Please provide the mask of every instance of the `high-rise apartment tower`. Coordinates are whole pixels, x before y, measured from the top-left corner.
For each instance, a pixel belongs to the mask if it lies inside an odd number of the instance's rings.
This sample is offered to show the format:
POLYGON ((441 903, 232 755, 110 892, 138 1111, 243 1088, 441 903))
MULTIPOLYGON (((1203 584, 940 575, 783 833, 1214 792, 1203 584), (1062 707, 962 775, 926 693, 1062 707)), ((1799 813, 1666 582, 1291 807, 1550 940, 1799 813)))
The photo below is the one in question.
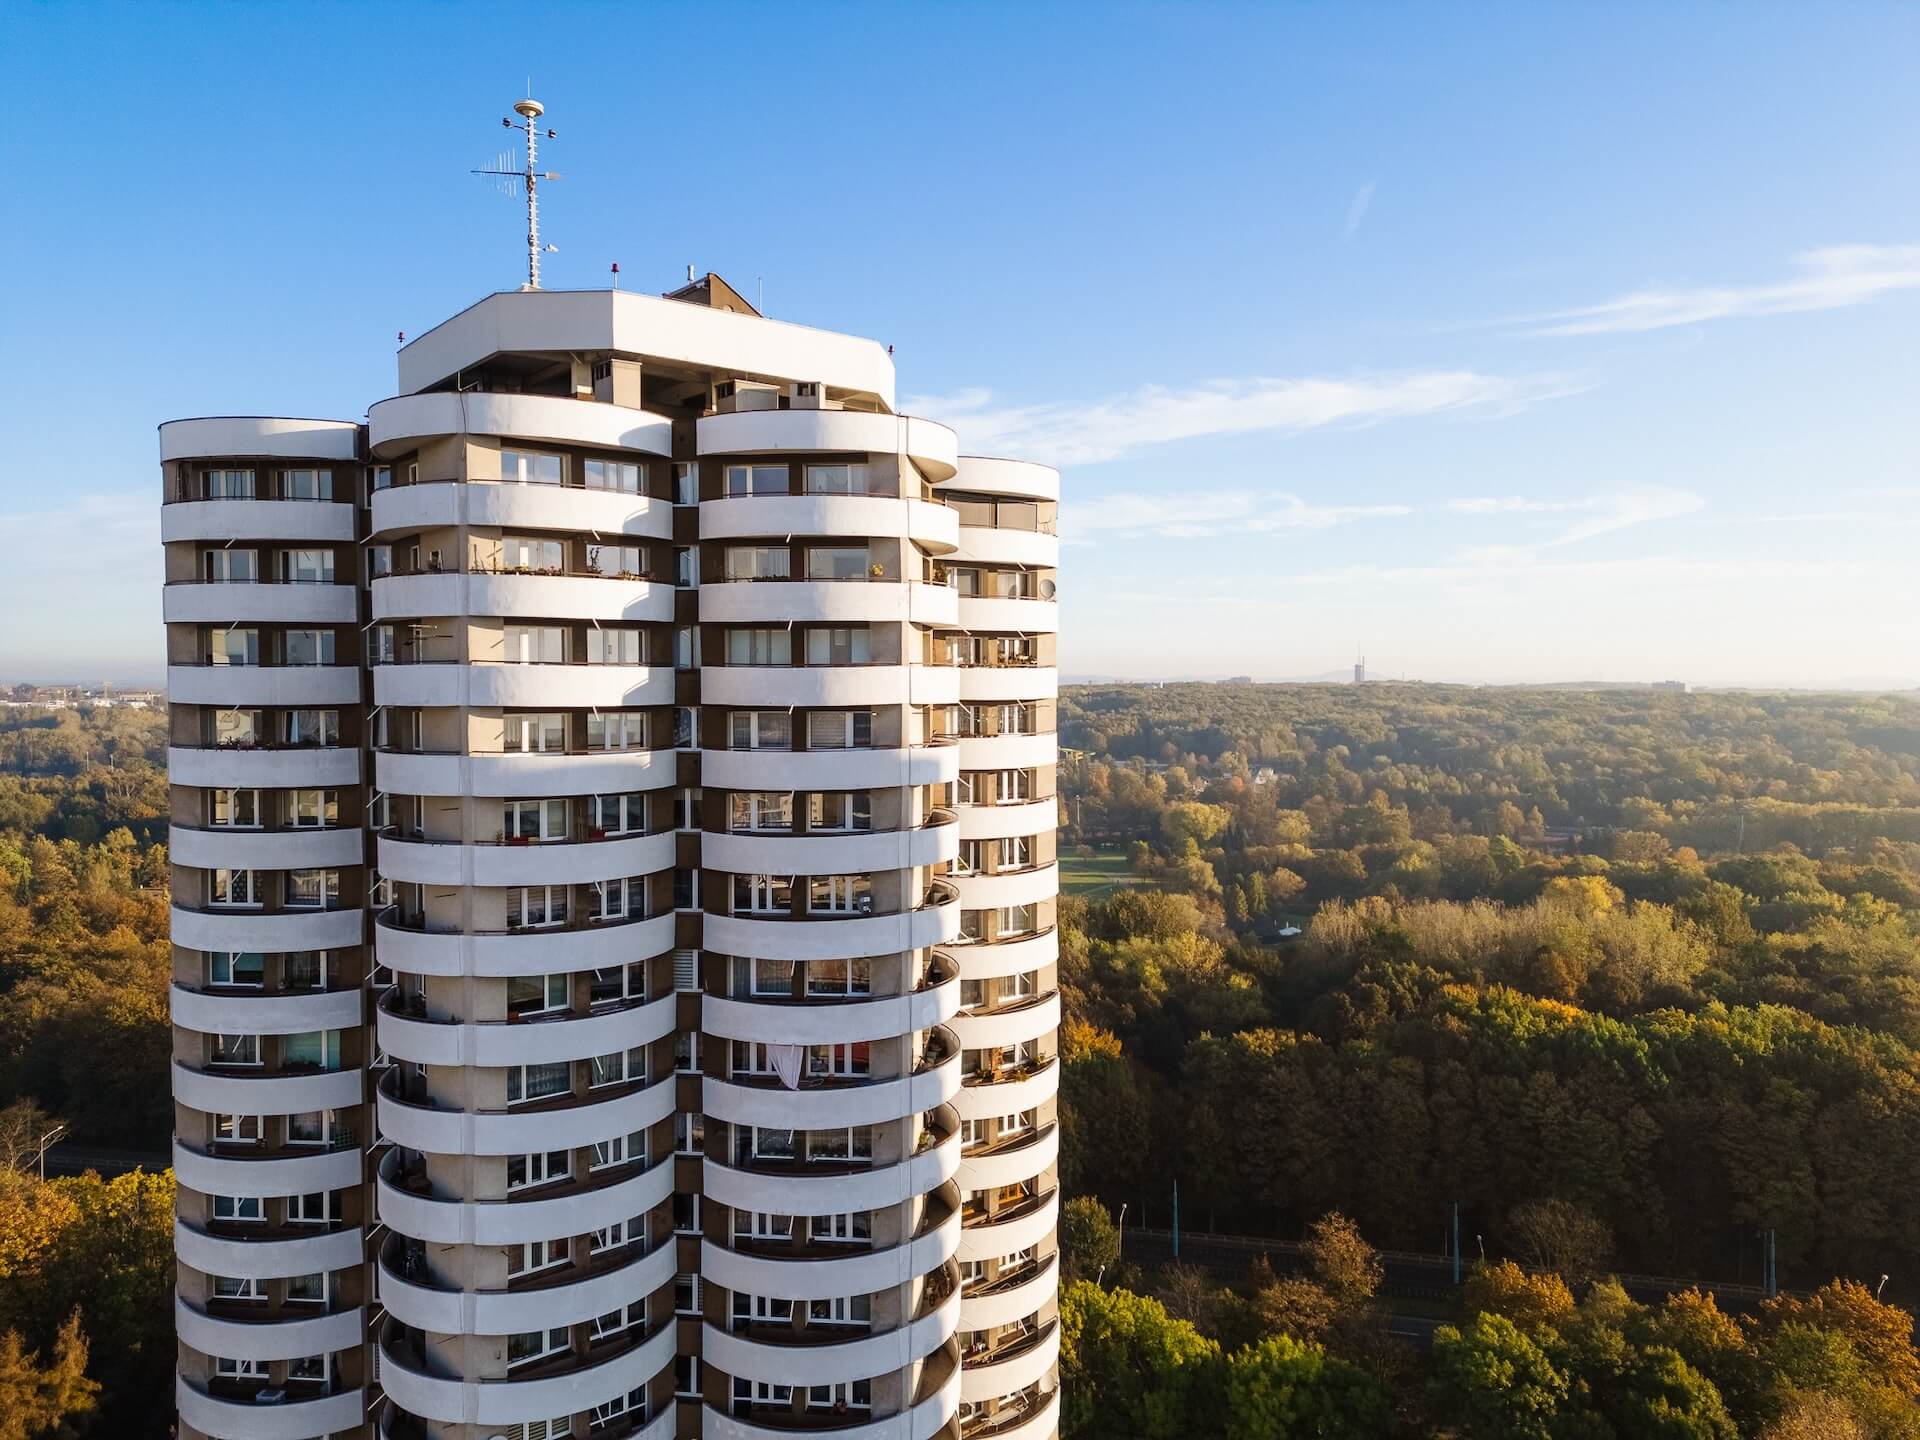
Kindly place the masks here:
POLYGON ((1056 473, 1036 464, 961 456, 950 429, 895 412, 891 357, 870 341, 765 319, 716 276, 669 295, 527 291, 491 295, 401 349, 398 391, 362 422, 222 416, 161 426, 171 749, 180 1434, 222 1440, 525 1440, 710 1437, 714 1440, 1044 1440, 1057 1432, 1056 473))

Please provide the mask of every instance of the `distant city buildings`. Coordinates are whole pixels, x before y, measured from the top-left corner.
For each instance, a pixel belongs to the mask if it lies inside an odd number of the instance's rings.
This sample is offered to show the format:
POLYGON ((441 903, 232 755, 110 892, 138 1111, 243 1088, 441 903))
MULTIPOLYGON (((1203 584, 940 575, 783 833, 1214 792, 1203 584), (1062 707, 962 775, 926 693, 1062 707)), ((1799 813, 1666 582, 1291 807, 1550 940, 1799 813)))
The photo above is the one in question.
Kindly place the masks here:
POLYGON ((165 691, 157 689, 119 689, 107 684, 96 686, 74 685, 35 685, 22 683, 11 686, 0 700, 0 705, 12 708, 74 708, 82 706, 120 707, 136 709, 159 708, 165 702, 165 691))

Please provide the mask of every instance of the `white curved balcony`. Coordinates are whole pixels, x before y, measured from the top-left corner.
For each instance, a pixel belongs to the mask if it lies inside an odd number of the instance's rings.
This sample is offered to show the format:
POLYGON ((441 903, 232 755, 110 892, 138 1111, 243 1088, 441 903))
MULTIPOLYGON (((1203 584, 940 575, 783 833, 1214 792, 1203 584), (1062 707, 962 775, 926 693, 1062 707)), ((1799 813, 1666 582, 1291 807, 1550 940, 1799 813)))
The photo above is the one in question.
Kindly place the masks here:
POLYGON ((958 464, 958 438, 949 427, 918 417, 845 410, 793 409, 738 412, 703 416, 696 423, 696 450, 700 456, 799 452, 907 455, 935 483, 955 475, 958 464))
POLYGON ((334 542, 351 543, 354 539, 354 507, 347 502, 294 500, 218 499, 168 502, 161 507, 161 538, 164 543, 193 541, 220 544, 231 541, 334 542))
POLYGON ((163 462, 184 459, 273 457, 293 459, 326 459, 348 461, 356 459, 359 428, 355 421, 291 417, 219 416, 186 418, 162 423, 159 427, 160 458, 163 462))
POLYGON ((956 564, 1002 564, 1044 569, 1057 569, 1059 562, 1059 541, 1056 535, 1040 531, 997 528, 962 524, 958 528, 958 547, 950 558, 956 564))
POLYGON ((961 753, 961 769, 966 770, 986 770, 1006 768, 1025 768, 1054 765, 1058 762, 1058 735, 1050 731, 1033 734, 1007 734, 988 736, 963 736, 956 741, 961 753))
POLYGON ((785 1129, 821 1129, 882 1123, 916 1114, 954 1100, 962 1085, 957 1047, 917 1073, 884 1079, 786 1088, 777 1079, 755 1085, 706 1075, 702 1080, 703 1108, 708 1117, 733 1123, 785 1129))
POLYGON ((668 538, 672 532, 672 508, 669 502, 643 495, 581 487, 478 480, 443 480, 389 488, 373 493, 371 508, 373 536, 393 536, 415 531, 464 525, 517 531, 540 530, 596 534, 609 537, 668 538))
MULTIPOLYGON (((956 1259, 962 1262, 995 1259, 1041 1243, 1054 1233, 1058 1219, 1058 1194, 1056 1190, 1046 1195, 1039 1204, 1014 1210, 1001 1219, 991 1221, 975 1220, 965 1223, 956 1259)), ((1016 1386, 1009 1386, 992 1394, 1005 1393, 1016 1386)))
POLYGON ((958 855, 959 831, 951 812, 935 812, 931 823, 903 830, 831 833, 778 834, 745 832, 707 832, 702 838, 702 862, 707 868, 741 874, 821 874, 887 871, 929 866, 952 860, 958 855))
POLYGON ((989 1082, 969 1075, 960 1094, 954 1098, 955 1109, 963 1119, 984 1119, 1035 1108, 1057 1096, 1059 1080, 1058 1061, 1048 1060, 1024 1074, 1011 1074, 989 1082))
POLYGON ((470 754, 375 752, 375 784, 386 793, 431 796, 473 796, 497 798, 538 798, 666 788, 677 783, 677 755, 673 750, 623 750, 568 753, 486 753, 470 754))
POLYGON ((169 857, 176 864, 199 868, 245 868, 273 870, 356 866, 363 863, 363 832, 356 828, 254 830, 231 827, 200 828, 173 824, 168 831, 169 857))
POLYGON ((962 1156, 957 1181, 963 1189, 973 1190, 995 1188, 1044 1177, 1057 1162, 1059 1145, 1059 1126, 1051 1123, 1019 1144, 1004 1145, 984 1153, 962 1156))
POLYGON ((343 625, 358 622, 358 601, 355 587, 343 584, 257 583, 225 583, 170 581, 163 588, 163 618, 166 623, 245 623, 343 625))
POLYGON ((675 1031, 676 997, 670 992, 658 999, 634 1007, 559 1018, 471 1023, 428 1021, 392 1012, 385 1001, 376 1008, 376 1026, 381 1047, 395 1057, 431 1065, 498 1067, 585 1059, 652 1043, 675 1031))
POLYGON ((491 887, 542 884, 581 884, 670 870, 675 864, 675 834, 669 830, 655 833, 566 841, 466 844, 421 840, 385 833, 377 837, 379 872, 386 878, 405 883, 491 887))
POLYGON ((811 1423, 802 1431, 788 1425, 758 1425, 709 1406, 703 1411, 701 1433, 705 1440, 793 1440, 800 1434, 819 1440, 930 1440, 944 1433, 958 1410, 961 1390, 961 1369, 953 1362, 938 1388, 904 1411, 875 1420, 852 1422, 844 1426, 826 1428, 811 1423))
POLYGON ((361 1023, 361 992, 357 989, 281 994, 271 994, 239 990, 207 991, 188 988, 176 982, 170 989, 171 1020, 177 1026, 204 1033, 296 1034, 320 1030, 353 1028, 361 1023))
POLYGON ((381 1379, 388 1398, 413 1415, 450 1424, 513 1425, 589 1409, 644 1385, 674 1362, 677 1327, 669 1324, 640 1344, 599 1363, 569 1368, 561 1373, 537 1378, 472 1380, 431 1375, 393 1346, 390 1336, 382 1340, 381 1379))
POLYGON ((314 788, 348 786, 361 783, 360 751, 343 747, 271 747, 171 746, 168 751, 168 779, 175 785, 201 787, 272 788, 314 788))
POLYGON ((1033 835, 1057 828, 1059 816, 1057 796, 1045 796, 1032 801, 1014 804, 957 806, 961 837, 965 839, 986 839, 1033 835))
POLYGON ((994 873, 975 872, 949 877, 960 893, 962 906, 968 909, 992 909, 1029 904, 1055 896, 1059 890, 1058 866, 1050 864, 1026 869, 994 873))
POLYGON ((958 514, 943 504, 910 498, 883 496, 802 495, 760 495, 716 499, 701 503, 699 521, 701 540, 803 537, 862 539, 904 539, 934 554, 950 554, 959 542, 958 514))
POLYGON ((298 1319, 244 1320, 212 1315, 175 1294, 176 1332, 180 1341, 207 1356, 274 1361, 355 1348, 361 1343, 365 1313, 360 1307, 298 1319))
POLYGON ((852 708, 952 703, 960 672, 945 666, 873 663, 841 665, 711 665, 701 667, 701 695, 704 704, 746 707, 805 707, 852 708))
POLYGON ((378 962, 409 974, 478 976, 495 978, 607 968, 665 954, 674 947, 675 917, 671 912, 646 919, 584 926, 580 928, 474 933, 412 929, 398 924, 384 914, 375 920, 374 932, 378 962))
POLYGON ((176 1219, 174 1226, 174 1251, 179 1262, 205 1274, 266 1279, 304 1275, 324 1271, 358 1268, 364 1257, 364 1231, 359 1227, 290 1238, 259 1239, 213 1234, 176 1219))
POLYGON ((958 935, 959 907, 948 899, 899 914, 829 918, 772 918, 711 914, 704 917, 704 941, 706 949, 735 956, 775 959, 808 960, 887 955, 944 943, 958 935))
POLYGON ((882 1039, 947 1023, 958 1006, 958 972, 957 967, 945 982, 913 993, 856 1000, 828 1000, 734 999, 710 994, 703 997, 702 1030, 707 1034, 772 1044, 834 1044, 882 1039))
POLYGON ((630 623, 671 621, 674 612, 673 587, 637 577, 593 575, 552 575, 501 573, 432 573, 383 576, 372 582, 373 616, 378 619, 464 615, 510 619, 577 620, 630 623))
POLYGON ((620 1309, 673 1282, 676 1268, 676 1247, 669 1242, 614 1268, 601 1270, 578 1279, 568 1279, 565 1272, 540 1284, 499 1291, 465 1291, 443 1288, 405 1278, 393 1268, 385 1252, 378 1258, 380 1299, 389 1313, 404 1324, 443 1335, 498 1335, 577 1324, 620 1309))
POLYGON ((871 1167, 787 1167, 752 1170, 730 1166, 710 1158, 702 1161, 702 1191, 710 1201, 737 1209, 774 1213, 821 1214, 863 1209, 884 1209, 936 1191, 957 1174, 961 1149, 956 1128, 932 1145, 895 1164, 871 1167))
POLYGON ((1049 1321, 1036 1340, 985 1358, 966 1357, 963 1363, 962 1398, 968 1401, 988 1400, 1023 1389, 1055 1373, 1059 1349, 1059 1327, 1057 1321, 1049 1321))
POLYGON ((958 624, 964 629, 975 632, 1020 634, 1055 633, 1059 628, 1059 606, 1053 599, 961 596, 958 601, 958 624))
POLYGON ((396 1183, 392 1158, 383 1161, 378 1173, 376 1193, 379 1219, 397 1233, 432 1243, 490 1245, 510 1245, 567 1235, 583 1235, 649 1211, 666 1200, 674 1191, 674 1161, 671 1154, 646 1169, 618 1181, 524 1199, 470 1201, 421 1193, 396 1183))
POLYGON ((369 445, 376 458, 389 458, 415 448, 420 440, 445 436, 484 436, 559 443, 597 449, 632 450, 663 457, 672 455, 672 422, 668 418, 630 407, 564 397, 527 394, 443 391, 402 395, 375 403, 368 411, 369 445))
POLYGON ((962 1293, 961 1328, 970 1331, 1006 1325, 1035 1314, 1057 1297, 1059 1282, 1057 1256, 1049 1255, 1032 1273, 1009 1284, 1003 1284, 984 1291, 962 1293))
POLYGON ((956 1253, 960 1234, 960 1212, 956 1207, 937 1225, 903 1244, 876 1250, 845 1250, 783 1255, 773 1246, 754 1254, 702 1239, 700 1272, 703 1282, 758 1295, 797 1300, 823 1299, 871 1293, 905 1284, 939 1269, 956 1253))
POLYGON ((340 949, 360 944, 363 933, 362 911, 357 908, 334 910, 297 910, 272 913, 242 909, 188 909, 175 904, 171 911, 171 936, 174 944, 205 951, 246 951, 283 952, 316 949, 340 949))
POLYGON ((320 1070, 278 1074, 258 1074, 246 1070, 212 1071, 194 1069, 177 1060, 173 1064, 173 1097, 180 1103, 206 1113, 253 1115, 284 1115, 324 1109, 344 1109, 361 1104, 364 1072, 357 1068, 328 1071, 320 1070))
POLYGON ((966 701, 1009 701, 1050 698, 1058 694, 1058 670, 1052 666, 963 667, 957 670, 959 699, 966 701))
POLYGON ((352 1431, 364 1422, 365 1391, 357 1387, 330 1395, 305 1398, 290 1397, 281 1404, 262 1406, 247 1400, 232 1399, 207 1393, 183 1376, 176 1376, 176 1401, 180 1420, 215 1440, 322 1440, 329 1435, 352 1431))
POLYGON ((985 944, 955 945, 950 952, 959 963, 963 979, 985 979, 1038 970, 1058 962, 1058 931, 1051 928, 1028 936, 985 944))
POLYGON ((173 1168, 178 1184, 204 1194, 261 1197, 285 1196, 352 1187, 360 1184, 361 1154, 357 1149, 317 1150, 313 1153, 250 1157, 240 1153, 211 1154, 188 1147, 176 1140, 173 1146, 173 1168))
POLYGON ((801 790, 875 789, 948 783, 958 778, 960 764, 956 745, 935 743, 909 748, 879 749, 832 749, 797 751, 708 749, 701 752, 702 783, 710 788, 735 790, 797 789, 801 790))
POLYGON ((372 670, 376 703, 401 706, 559 709, 619 708, 673 703, 673 671, 667 667, 626 665, 471 662, 379 665, 372 670))
POLYGON ((843 1383, 898 1371, 934 1353, 952 1337, 958 1325, 960 1295, 957 1288, 943 1303, 930 1312, 896 1329, 870 1334, 852 1334, 836 1340, 804 1341, 775 1341, 729 1331, 709 1323, 703 1327, 702 1361, 729 1375, 786 1385, 809 1385, 843 1383))
POLYGON ((929 626, 952 626, 957 619, 960 600, 949 585, 859 578, 839 581, 776 580, 716 582, 699 588, 700 619, 707 623, 779 624, 793 621, 850 624, 906 622, 929 626))
POLYGON ((1059 470, 1038 463, 1005 458, 963 455, 958 457, 957 470, 949 489, 956 492, 985 494, 1012 498, 1057 501, 1060 493, 1059 470))
POLYGON ((964 1050, 1008 1046, 1056 1031, 1060 1025, 1061 1005, 1059 994, 1055 992, 1030 1003, 987 1012, 957 1014, 951 1023, 954 1032, 964 1050))
POLYGON ((361 696, 358 667, 340 665, 170 665, 167 674, 168 702, 229 707, 336 707, 357 704, 361 696))
POLYGON ((674 1086, 668 1078, 619 1096, 560 1107, 498 1112, 469 1112, 434 1108, 398 1101, 383 1083, 376 1096, 381 1134, 398 1145, 438 1155, 509 1155, 564 1148, 581 1148, 657 1124, 674 1112, 674 1086))

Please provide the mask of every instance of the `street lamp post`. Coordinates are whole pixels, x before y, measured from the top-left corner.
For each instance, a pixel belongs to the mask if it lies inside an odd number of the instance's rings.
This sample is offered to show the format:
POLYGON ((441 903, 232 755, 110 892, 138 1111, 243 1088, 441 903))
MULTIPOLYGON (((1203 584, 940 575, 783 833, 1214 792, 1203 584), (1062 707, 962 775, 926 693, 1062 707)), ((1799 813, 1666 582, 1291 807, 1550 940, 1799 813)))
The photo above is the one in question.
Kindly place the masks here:
POLYGON ((39 1178, 43 1183, 45 1179, 45 1153, 50 1144, 67 1130, 66 1125, 58 1125, 40 1137, 38 1144, 38 1153, 37 1158, 39 1178))

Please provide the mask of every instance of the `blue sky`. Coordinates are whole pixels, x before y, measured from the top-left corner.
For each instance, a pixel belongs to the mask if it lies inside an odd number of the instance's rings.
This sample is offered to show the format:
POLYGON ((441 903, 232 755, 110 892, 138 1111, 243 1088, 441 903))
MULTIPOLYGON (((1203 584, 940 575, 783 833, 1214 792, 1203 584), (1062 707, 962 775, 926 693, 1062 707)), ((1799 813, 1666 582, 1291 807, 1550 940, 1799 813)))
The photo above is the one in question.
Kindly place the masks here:
POLYGON ((1069 675, 1304 677, 1343 668, 1363 646, 1375 675, 1488 681, 1683 678, 1706 684, 1901 686, 1920 684, 1920 358, 1920 105, 1913 86, 1920 8, 1888 6, 572 6, 44 6, 17 3, 0 23, 0 72, 15 116, 0 417, 15 459, 1 471, 0 678, 157 678, 161 664, 155 423, 202 412, 357 416, 393 389, 393 341, 521 278, 516 209, 467 171, 503 148, 499 116, 530 78, 552 125, 548 283, 666 288, 691 264, 720 272, 778 316, 894 343, 905 401, 957 426, 969 447, 1063 464, 1062 663, 1069 675))

